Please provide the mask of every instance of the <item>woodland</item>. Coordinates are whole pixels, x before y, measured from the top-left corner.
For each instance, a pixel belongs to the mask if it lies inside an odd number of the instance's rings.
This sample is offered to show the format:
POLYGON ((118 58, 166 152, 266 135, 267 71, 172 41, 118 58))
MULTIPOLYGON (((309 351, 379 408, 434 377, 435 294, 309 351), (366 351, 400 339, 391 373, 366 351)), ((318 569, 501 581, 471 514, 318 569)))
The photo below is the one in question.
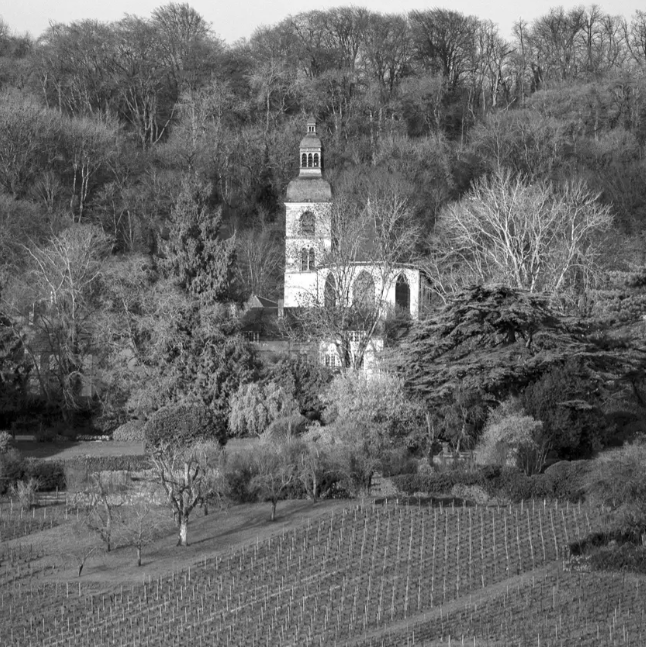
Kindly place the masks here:
MULTIPOLYGON (((249 38, 229 45, 190 5, 169 3, 142 17, 127 14, 119 22, 54 23, 35 40, 0 22, 0 413, 4 427, 36 415, 42 433, 88 425, 106 433, 133 418, 144 420, 166 405, 196 400, 207 407, 224 435, 259 434, 276 419, 297 415, 321 426, 378 428, 378 445, 398 443, 429 453, 442 440, 458 451, 477 442, 493 409, 505 403, 505 416, 542 424, 541 440, 514 437, 511 445, 526 447, 527 472, 539 471, 548 451, 562 458, 585 457, 611 441, 619 431, 637 428, 645 402, 643 362, 646 206, 646 11, 630 17, 611 16, 597 7, 552 10, 531 23, 520 20, 507 40, 493 23, 441 8, 386 15, 356 7, 304 12, 255 31, 249 38), (419 324, 397 321, 387 328, 391 384, 379 387, 343 376, 334 378, 311 361, 283 359, 264 364, 239 331, 239 316, 249 295, 282 298, 285 187, 298 173, 298 147, 308 116, 315 116, 325 149, 325 174, 346 213, 371 215, 383 249, 406 249, 402 261, 422 268, 429 284, 429 310, 419 324), (86 379, 93 370, 103 382, 88 397, 86 379), (398 204, 396 223, 386 205, 398 204)), ((310 322, 309 335, 331 335, 323 314, 310 322)))

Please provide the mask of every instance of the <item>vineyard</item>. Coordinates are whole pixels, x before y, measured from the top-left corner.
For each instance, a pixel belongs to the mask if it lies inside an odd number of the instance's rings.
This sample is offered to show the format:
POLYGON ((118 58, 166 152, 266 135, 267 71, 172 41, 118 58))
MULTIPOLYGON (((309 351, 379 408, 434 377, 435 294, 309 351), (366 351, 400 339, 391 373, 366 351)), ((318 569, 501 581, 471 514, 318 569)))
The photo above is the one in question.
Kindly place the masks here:
POLYGON ((24 546, 0 553, 0 631, 6 647, 111 645, 192 646, 354 645, 362 647, 414 644, 442 644, 453 636, 454 644, 573 645, 642 645, 646 597, 641 579, 585 573, 567 573, 562 570, 563 547, 570 541, 583 537, 592 526, 585 507, 531 503, 517 506, 446 508, 391 505, 347 508, 316 521, 201 562, 188 569, 105 594, 97 594, 81 579, 70 583, 41 579, 42 569, 31 567, 41 557, 24 546))

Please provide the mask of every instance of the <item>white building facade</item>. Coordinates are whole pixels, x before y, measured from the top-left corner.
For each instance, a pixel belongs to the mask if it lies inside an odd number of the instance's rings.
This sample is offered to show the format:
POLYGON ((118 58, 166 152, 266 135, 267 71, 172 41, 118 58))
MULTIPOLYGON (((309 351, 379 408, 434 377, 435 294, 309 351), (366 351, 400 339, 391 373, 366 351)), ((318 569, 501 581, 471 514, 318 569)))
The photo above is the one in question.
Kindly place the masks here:
POLYGON ((284 297, 284 308, 299 308, 325 305, 326 295, 326 286, 343 284, 348 287, 335 292, 345 294, 349 306, 360 291, 364 299, 366 290, 371 293, 382 310, 381 314, 384 318, 390 309, 397 309, 414 319, 419 317, 423 287, 419 270, 411 267, 401 266, 386 268, 369 260, 352 262, 339 266, 325 261, 332 247, 332 189, 323 176, 324 153, 322 143, 317 134, 315 120, 310 119, 307 124, 307 132, 299 146, 299 176, 289 183, 286 194, 286 219, 284 297), (355 288, 361 284, 361 291, 355 288))

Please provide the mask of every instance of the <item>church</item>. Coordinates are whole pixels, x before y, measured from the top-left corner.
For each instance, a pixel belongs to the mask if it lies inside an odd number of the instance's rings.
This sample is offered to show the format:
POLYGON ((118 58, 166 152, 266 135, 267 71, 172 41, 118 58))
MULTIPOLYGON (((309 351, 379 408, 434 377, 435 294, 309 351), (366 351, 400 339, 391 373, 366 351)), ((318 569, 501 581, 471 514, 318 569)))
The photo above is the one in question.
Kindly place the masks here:
MULTIPOLYGON (((351 255, 336 253, 342 245, 335 230, 334 201, 332 188, 324 176, 324 147, 318 134, 316 120, 309 118, 305 135, 301 141, 298 152, 299 175, 287 185, 285 200, 285 247, 284 298, 276 304, 255 296, 244 319, 246 335, 263 351, 316 353, 322 362, 331 367, 361 367, 371 370, 384 343, 381 323, 392 313, 415 320, 419 315, 425 287, 419 268, 391 263, 387 267, 370 257, 370 244, 351 255), (345 322, 320 335, 317 348, 312 348, 312 344, 290 342, 280 333, 281 321, 293 321, 300 314, 314 314, 319 312, 341 313, 337 320, 345 322)), ((332 315, 321 320, 330 321, 332 315)))

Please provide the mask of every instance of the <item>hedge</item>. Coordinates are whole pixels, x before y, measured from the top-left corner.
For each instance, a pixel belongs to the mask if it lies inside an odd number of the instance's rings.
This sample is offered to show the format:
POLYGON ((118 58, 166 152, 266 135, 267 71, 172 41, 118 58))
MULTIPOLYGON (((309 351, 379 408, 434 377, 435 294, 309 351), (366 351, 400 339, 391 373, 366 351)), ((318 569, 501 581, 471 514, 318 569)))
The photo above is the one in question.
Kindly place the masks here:
POLYGON ((589 562, 592 569, 599 571, 629 571, 635 573, 646 575, 646 547, 632 544, 625 544, 617 546, 609 546, 596 550, 590 554, 589 562))
POLYGON ((113 431, 112 437, 113 441, 124 442, 141 442, 145 440, 144 431, 144 422, 140 420, 130 420, 113 431))
POLYGON ((226 430, 217 424, 210 410, 205 405, 194 403, 180 403, 166 406, 156 411, 144 425, 144 436, 147 447, 154 447, 166 442, 177 443, 185 445, 197 440, 214 440, 222 444, 226 444, 226 430))
POLYGON ((60 460, 51 460, 47 461, 40 459, 27 459, 23 478, 33 478, 38 479, 39 485, 39 491, 45 492, 59 490, 64 490, 66 487, 65 472, 65 462, 60 460))
POLYGON ((407 474, 397 476, 392 479, 394 485, 402 492, 410 496, 417 492, 421 492, 429 494, 450 494, 454 486, 458 485, 468 487, 477 486, 481 488, 491 497, 504 497, 514 502, 535 498, 552 498, 554 494, 552 488, 551 481, 543 475, 528 476, 515 468, 502 468, 495 466, 486 466, 475 470, 450 470, 429 475, 407 474))

